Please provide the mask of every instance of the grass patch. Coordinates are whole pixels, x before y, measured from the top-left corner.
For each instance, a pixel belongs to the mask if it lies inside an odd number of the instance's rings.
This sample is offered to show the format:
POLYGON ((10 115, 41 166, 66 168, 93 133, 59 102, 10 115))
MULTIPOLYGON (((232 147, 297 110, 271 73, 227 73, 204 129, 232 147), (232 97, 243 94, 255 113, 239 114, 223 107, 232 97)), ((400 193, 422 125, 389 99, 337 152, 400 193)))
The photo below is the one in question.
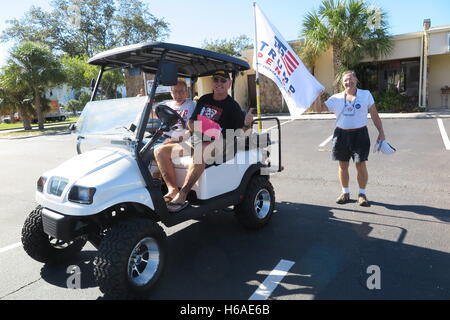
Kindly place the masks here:
MULTIPOLYGON (((1 123, 0 126, 0 130, 17 129, 23 129, 23 123, 21 122, 18 122, 9 124, 3 123, 1 123)), ((77 116, 75 117, 70 117, 65 120, 67 121, 59 122, 51 121, 47 121, 44 123, 44 127, 45 125, 58 124, 62 124, 74 122, 78 121, 79 117, 77 116)), ((37 128, 38 126, 37 124, 33 124, 32 127, 33 128, 37 128)))

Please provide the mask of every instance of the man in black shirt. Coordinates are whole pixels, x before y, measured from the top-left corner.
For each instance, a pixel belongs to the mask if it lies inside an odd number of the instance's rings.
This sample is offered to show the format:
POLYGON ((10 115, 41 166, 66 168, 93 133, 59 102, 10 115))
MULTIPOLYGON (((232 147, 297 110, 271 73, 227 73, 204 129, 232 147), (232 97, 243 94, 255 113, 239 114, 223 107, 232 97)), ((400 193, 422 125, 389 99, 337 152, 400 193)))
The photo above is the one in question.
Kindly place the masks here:
MULTIPOLYGON (((194 123, 199 115, 207 118, 219 124, 222 130, 222 135, 225 140, 226 129, 231 130, 242 129, 247 130, 251 127, 251 123, 253 119, 252 108, 244 115, 239 105, 228 93, 232 83, 228 73, 224 71, 217 71, 213 76, 213 93, 202 96, 197 103, 196 107, 188 123, 189 130, 192 135, 187 144, 196 151, 198 144, 202 144, 200 150, 204 150, 206 146, 215 142, 205 141, 201 133, 195 132, 194 123)), ((155 153, 156 160, 164 180, 168 188, 168 192, 165 196, 169 211, 174 212, 178 212, 187 206, 186 198, 188 194, 205 169, 205 156, 195 157, 194 160, 200 159, 200 161, 194 161, 189 166, 186 178, 181 189, 178 189, 174 166, 171 160, 173 156, 182 156, 188 154, 193 154, 186 148, 186 141, 179 144, 168 144, 158 149, 155 153)))
MULTIPOLYGON (((238 129, 243 128, 244 124, 245 117, 241 110, 239 104, 232 98, 228 94, 224 100, 214 100, 214 94, 207 94, 200 98, 197 104, 199 107, 195 109, 190 119, 193 121, 197 120, 197 116, 200 115, 204 116, 218 123, 222 129, 224 134, 226 132, 225 129, 238 129)), ((214 78, 218 80, 218 77, 214 78)))

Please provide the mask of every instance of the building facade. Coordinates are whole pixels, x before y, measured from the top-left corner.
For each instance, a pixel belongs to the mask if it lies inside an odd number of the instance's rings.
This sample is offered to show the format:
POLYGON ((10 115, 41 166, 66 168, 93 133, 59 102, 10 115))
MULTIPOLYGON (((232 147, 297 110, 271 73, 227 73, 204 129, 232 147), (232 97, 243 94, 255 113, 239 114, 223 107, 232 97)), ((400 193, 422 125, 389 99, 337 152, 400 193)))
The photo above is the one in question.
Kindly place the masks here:
MULTIPOLYGON (((426 110, 449 108, 448 98, 450 91, 450 26, 436 27, 431 27, 431 20, 425 20, 423 31, 392 36, 393 44, 393 49, 390 55, 376 61, 366 57, 356 69, 360 83, 360 87, 373 91, 395 90, 402 95, 408 98, 411 103, 426 110)), ((238 75, 235 85, 235 98, 243 108, 256 107, 255 76, 255 71, 253 67, 253 50, 248 50, 243 53, 242 59, 246 60, 251 65, 252 69, 238 75)), ((260 78, 261 90, 261 104, 262 112, 275 112, 285 110, 282 97, 276 85, 262 74, 260 78)), ((323 84, 328 95, 333 93, 333 82, 335 78, 332 59, 332 49, 320 55, 316 62, 313 73, 317 80, 323 84)), ((210 80, 204 79, 198 82, 198 91, 200 95, 211 91, 210 80)), ((295 48, 296 42, 291 45, 295 48)))
MULTIPOLYGON (((393 49, 390 55, 377 60, 368 57, 363 60, 356 69, 361 88, 380 92, 388 90, 394 90, 408 99, 412 105, 427 110, 449 108, 450 80, 450 25, 441 27, 431 27, 431 22, 428 18, 424 23, 423 31, 392 36, 393 49)), ((243 109, 256 106, 255 71, 253 67, 253 49, 243 51, 241 59, 246 60, 251 66, 250 70, 238 74, 234 86, 234 97, 243 109)), ((277 85, 261 74, 260 78, 261 94, 261 109, 262 113, 288 112, 277 85)), ((312 72, 319 82, 325 87, 325 91, 329 94, 333 94, 333 84, 335 77, 333 66, 333 53, 330 49, 318 57, 312 72)), ((136 96, 144 85, 144 80, 150 80, 154 76, 131 72, 126 74, 126 96, 136 96)), ((191 98, 212 92, 212 81, 208 78, 199 78, 191 90, 191 98)), ((294 50, 299 41, 290 43, 294 50)))

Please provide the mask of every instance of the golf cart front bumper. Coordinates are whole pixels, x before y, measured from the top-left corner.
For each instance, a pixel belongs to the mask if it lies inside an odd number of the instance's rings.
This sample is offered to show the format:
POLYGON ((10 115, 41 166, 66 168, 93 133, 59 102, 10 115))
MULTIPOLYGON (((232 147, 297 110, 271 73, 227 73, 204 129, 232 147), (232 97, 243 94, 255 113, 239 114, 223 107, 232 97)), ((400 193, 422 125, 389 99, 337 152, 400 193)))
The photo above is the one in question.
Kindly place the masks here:
POLYGON ((44 233, 59 240, 70 241, 88 232, 87 231, 88 223, 81 221, 78 217, 67 216, 57 212, 50 210, 46 208, 42 208, 41 215, 42 215, 43 229, 44 233))

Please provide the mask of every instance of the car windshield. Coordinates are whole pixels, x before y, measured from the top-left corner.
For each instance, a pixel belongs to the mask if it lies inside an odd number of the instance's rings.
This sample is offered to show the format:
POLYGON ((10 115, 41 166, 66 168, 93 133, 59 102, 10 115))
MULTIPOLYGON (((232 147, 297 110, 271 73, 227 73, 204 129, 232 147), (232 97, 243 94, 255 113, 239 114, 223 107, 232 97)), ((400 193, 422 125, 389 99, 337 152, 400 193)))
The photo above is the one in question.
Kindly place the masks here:
POLYGON ((136 133, 129 130, 131 123, 138 127, 140 118, 148 100, 147 96, 141 97, 137 97, 117 99, 94 101, 87 103, 76 125, 76 133, 82 136, 92 135, 101 136, 121 136, 125 138, 135 139, 136 133))

